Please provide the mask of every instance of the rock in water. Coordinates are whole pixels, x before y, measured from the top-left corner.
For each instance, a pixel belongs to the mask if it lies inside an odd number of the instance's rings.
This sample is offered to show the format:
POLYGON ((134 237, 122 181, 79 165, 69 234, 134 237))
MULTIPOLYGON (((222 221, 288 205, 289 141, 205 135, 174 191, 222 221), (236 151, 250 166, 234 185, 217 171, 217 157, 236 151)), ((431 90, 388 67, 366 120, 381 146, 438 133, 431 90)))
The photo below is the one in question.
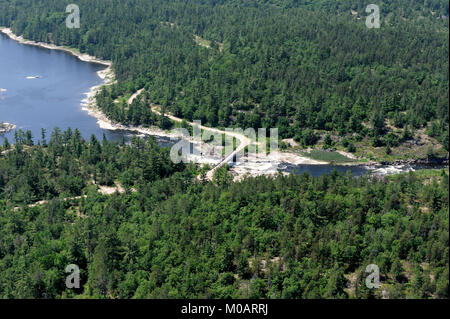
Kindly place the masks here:
POLYGON ((5 133, 7 133, 14 129, 16 126, 13 124, 4 122, 0 122, 0 134, 5 133))

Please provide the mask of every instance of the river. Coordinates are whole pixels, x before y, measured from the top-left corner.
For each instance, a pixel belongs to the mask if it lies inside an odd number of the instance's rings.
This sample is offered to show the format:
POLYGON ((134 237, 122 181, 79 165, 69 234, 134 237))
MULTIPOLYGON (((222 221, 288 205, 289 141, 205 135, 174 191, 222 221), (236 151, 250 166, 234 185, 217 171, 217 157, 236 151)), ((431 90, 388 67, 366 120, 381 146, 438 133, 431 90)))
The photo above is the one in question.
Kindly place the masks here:
MULTIPOLYGON (((81 104, 91 87, 101 84, 103 80, 96 74, 106 66, 81 61, 74 56, 65 52, 21 44, 0 33, 0 121, 16 124, 16 129, 28 130, 32 132, 35 141, 41 138, 41 128, 47 130, 47 139, 55 127, 65 130, 70 127, 79 129, 83 137, 88 140, 93 133, 100 140, 104 133, 109 140, 120 141, 124 137, 128 140, 133 134, 126 131, 112 131, 100 128, 97 124, 97 120, 82 109, 81 104)), ((314 176, 330 173, 333 169, 344 172, 348 170, 357 177, 371 171, 384 170, 389 174, 390 167, 341 166, 325 165, 299 165, 295 166, 286 164, 282 171, 300 173, 307 172, 314 176)), ((156 136, 160 146, 169 146, 176 142, 166 137, 156 136)), ((0 144, 6 138, 12 143, 14 139, 14 130, 5 134, 0 134, 0 144)), ((412 169, 399 167, 391 172, 396 172, 412 169)))

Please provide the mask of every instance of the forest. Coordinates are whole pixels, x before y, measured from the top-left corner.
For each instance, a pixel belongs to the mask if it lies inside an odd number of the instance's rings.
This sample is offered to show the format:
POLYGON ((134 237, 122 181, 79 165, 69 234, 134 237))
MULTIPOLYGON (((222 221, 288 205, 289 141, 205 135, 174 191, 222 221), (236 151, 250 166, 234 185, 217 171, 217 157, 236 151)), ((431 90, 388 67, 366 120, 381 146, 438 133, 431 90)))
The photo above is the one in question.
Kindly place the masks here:
MULTIPOLYGON (((202 178, 202 168, 191 164, 173 164, 168 149, 159 147, 155 138, 134 138, 128 143, 94 138, 85 141, 77 128, 63 131, 57 128, 38 137, 17 129, 13 140, 0 145, 0 298, 33 298, 52 299, 75 298, 275 298, 298 299, 329 298, 344 299, 395 298, 449 299, 449 168, 429 169, 381 177, 367 175, 357 178, 337 171, 314 178, 309 173, 246 178, 235 183, 226 165, 218 170, 211 181, 202 178), (76 264, 81 272, 81 288, 66 288, 66 265, 76 264), (367 265, 378 265, 382 287, 370 290, 365 284, 367 265)), ((117 82, 102 88, 97 97, 98 107, 114 121, 126 124, 171 128, 172 123, 163 115, 169 113, 187 120, 199 120, 212 127, 278 128, 281 139, 291 138, 305 147, 315 146, 324 135, 325 144, 341 143, 352 153, 362 140, 387 151, 404 144, 407 149, 418 135, 448 159, 449 49, 449 2, 445 0, 378 0, 382 21, 380 30, 366 28, 365 0, 128 0, 76 1, 81 13, 80 29, 70 29, 65 26, 67 1, 0 0, 0 24, 29 39, 69 47, 112 62, 117 82), (144 97, 128 105, 125 99, 142 88, 144 97), (152 112, 152 105, 160 105, 163 116, 152 112)))
POLYGON ((174 0, 78 1, 81 15, 81 29, 67 29, 64 22, 66 1, 50 0, 43 2, 20 0, 0 0, 0 25, 12 27, 13 31, 29 39, 69 46, 98 57, 112 60, 118 82, 101 93, 97 98, 100 108, 112 119, 120 123, 165 126, 150 110, 148 103, 160 104, 165 111, 188 120, 200 120, 205 124, 216 127, 278 127, 282 138, 292 138, 306 146, 317 144, 318 135, 328 134, 346 145, 365 140, 373 147, 385 147, 388 152, 411 139, 416 131, 427 136, 440 145, 441 155, 448 154, 449 54, 448 30, 449 4, 446 0, 423 0, 379 1, 382 28, 369 30, 365 25, 367 4, 363 1, 242 0, 218 1, 191 0, 187 1, 174 0), (137 99, 131 107, 117 99, 145 87, 150 99, 145 103, 137 99))
POLYGON ((96 140, 84 141, 75 130, 62 132, 56 129, 47 143, 44 133, 36 146, 29 142, 26 133, 18 134, 14 145, 3 145, 0 151, 0 298, 392 298, 449 298, 449 188, 448 169, 419 171, 379 178, 367 176, 359 178, 336 172, 316 178, 306 174, 285 176, 248 178, 240 182, 231 183, 225 166, 211 182, 194 178, 198 172, 196 167, 171 164, 166 149, 160 149, 153 139, 135 139, 128 145, 96 140), (379 266, 381 278, 381 289, 368 289, 365 284, 366 268, 371 263, 379 266), (65 267, 75 263, 81 271, 81 289, 67 289, 65 267), (104 195, 98 191, 100 185, 122 184, 124 191, 104 195))

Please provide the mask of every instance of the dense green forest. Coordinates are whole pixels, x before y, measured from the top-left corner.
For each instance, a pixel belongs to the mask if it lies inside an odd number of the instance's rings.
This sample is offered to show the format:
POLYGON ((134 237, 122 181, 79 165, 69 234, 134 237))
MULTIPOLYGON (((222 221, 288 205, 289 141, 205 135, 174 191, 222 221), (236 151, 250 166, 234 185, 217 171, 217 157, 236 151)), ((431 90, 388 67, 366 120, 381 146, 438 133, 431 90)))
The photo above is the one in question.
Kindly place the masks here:
MULTIPOLYGON (((193 0, 187 1, 174 0, 78 1, 81 14, 81 29, 69 29, 64 25, 67 1, 51 0, 43 2, 20 0, 0 0, 0 25, 11 26, 14 32, 30 39, 71 46, 93 55, 113 61, 118 83, 104 90, 97 100, 101 108, 111 119, 128 124, 161 124, 149 108, 150 101, 183 118, 199 120, 211 126, 268 127, 278 127, 282 138, 293 137, 305 146, 313 145, 327 133, 344 145, 360 146, 385 147, 387 153, 411 139, 426 135, 432 139, 435 149, 442 156, 448 153, 448 88, 449 84, 448 63, 449 52, 448 31, 449 2, 445 0, 429 0, 379 1, 382 23, 380 29, 368 29, 365 24, 367 3, 363 1, 242 0, 218 1, 193 0), (150 99, 145 102, 136 99, 132 107, 114 100, 145 87, 150 99)), ((401 153, 418 143, 410 143, 401 153)))
MULTIPOLYGON (((86 142, 77 129, 64 131, 56 129, 33 139, 30 132, 16 131, 14 140, 0 145, 0 298, 435 298, 449 298, 449 169, 424 170, 384 177, 364 176, 358 178, 337 172, 315 178, 308 174, 268 177, 248 177, 235 183, 226 166, 218 170, 211 182, 201 177, 201 168, 191 164, 173 164, 167 148, 160 148, 154 138, 133 138, 129 144, 91 138, 86 142), (66 268, 71 263, 81 267, 81 289, 66 289, 66 268), (368 289, 365 284, 368 264, 379 265, 382 286, 378 289, 368 289)), ((278 127, 281 139, 292 138, 305 148, 316 144, 341 145, 351 151, 366 146, 387 152, 413 154, 420 143, 430 147, 429 155, 448 156, 449 4, 447 0, 380 0, 381 29, 368 29, 365 24, 367 3, 361 0, 104 0, 100 1, 78 0, 81 16, 81 29, 68 29, 65 24, 67 1, 0 0, 0 24, 29 39, 64 45, 113 62, 117 82, 102 89, 97 98, 98 105, 111 119, 125 124, 171 126, 167 118, 151 112, 151 104, 187 120, 201 120, 206 125, 218 127, 278 127), (125 98, 143 88, 143 97, 128 105, 125 98)))
POLYGON ((8 155, 7 160, 10 165, 3 167, 0 173, 0 188, 4 191, 0 198, 19 204, 27 204, 60 196, 68 197, 79 196, 92 184, 112 186, 116 180, 128 190, 142 181, 151 182, 171 175, 175 172, 184 170, 183 163, 173 164, 169 156, 169 150, 165 149, 159 150, 156 140, 152 138, 145 140, 134 137, 129 145, 122 143, 122 147, 104 138, 100 143, 93 134, 88 144, 83 140, 78 129, 61 132, 57 127, 51 134, 48 145, 44 131, 38 143, 46 147, 45 151, 41 148, 32 148, 33 142, 30 132, 25 133, 20 130, 15 132, 15 141, 12 147, 6 139, 3 153, 8 155))
POLYGON ((0 298, 229 298, 382 298, 449 298, 449 292, 449 190, 448 169, 414 172, 383 178, 362 177, 358 178, 335 172, 316 179, 307 174, 286 176, 249 178, 232 184, 224 167, 211 183, 195 179, 196 167, 172 166, 165 149, 158 148, 154 140, 143 141, 136 138, 128 146, 92 138, 89 142, 82 140, 77 132, 55 130, 47 144, 45 136, 33 147, 26 134, 19 133, 14 145, 0 147, 0 298), (76 263, 81 269, 81 288, 73 290, 65 288, 65 266, 76 263), (365 283, 367 264, 379 265, 382 285, 380 289, 367 289, 365 283), (126 191, 104 196, 96 190, 99 185, 122 184, 126 191), (41 199, 51 199, 36 205, 29 205, 41 199))

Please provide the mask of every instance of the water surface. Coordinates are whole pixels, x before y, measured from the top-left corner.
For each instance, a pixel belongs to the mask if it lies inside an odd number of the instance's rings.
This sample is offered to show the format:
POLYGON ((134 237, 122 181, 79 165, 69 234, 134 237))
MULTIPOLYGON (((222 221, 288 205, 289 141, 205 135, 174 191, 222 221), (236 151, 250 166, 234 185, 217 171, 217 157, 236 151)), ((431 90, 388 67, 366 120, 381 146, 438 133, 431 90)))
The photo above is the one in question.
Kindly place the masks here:
MULTIPOLYGON (((97 124, 97 120, 81 109, 81 101, 85 98, 91 87, 103 83, 102 79, 96 74, 106 66, 81 61, 76 57, 68 53, 56 50, 51 50, 39 47, 21 44, 0 33, 0 90, 0 110, 0 121, 12 123, 19 129, 31 131, 36 142, 41 136, 41 128, 45 128, 48 137, 56 126, 64 130, 69 127, 78 128, 85 139, 89 139, 93 133, 99 139, 105 134, 110 140, 121 140, 123 135, 130 136, 128 132, 110 131, 101 129, 97 124)), ((6 136, 10 142, 14 142, 14 131, 6 134, 0 134, 0 144, 6 136)))
MULTIPOLYGON (((0 121, 12 123, 24 131, 28 130, 32 132, 35 142, 41 137, 41 128, 47 130, 47 140, 55 126, 63 130, 70 127, 79 129, 83 137, 88 140, 93 133, 100 140, 104 133, 109 140, 120 141, 124 137, 128 140, 133 134, 126 131, 110 131, 99 127, 95 118, 82 109, 81 104, 90 88, 104 82, 96 73, 106 67, 102 65, 84 62, 69 53, 21 44, 0 33, 0 121)), ((330 165, 294 165, 284 164, 281 170, 299 174, 307 172, 314 176, 318 176, 329 173, 335 169, 342 172, 350 171, 354 176, 361 176, 376 169, 359 165, 350 167, 330 165)), ((170 146, 177 141, 162 137, 156 137, 161 146, 170 146)), ((6 134, 0 134, 0 144, 5 138, 14 143, 14 130, 6 134)), ((389 171, 391 167, 381 168, 389 171)))

